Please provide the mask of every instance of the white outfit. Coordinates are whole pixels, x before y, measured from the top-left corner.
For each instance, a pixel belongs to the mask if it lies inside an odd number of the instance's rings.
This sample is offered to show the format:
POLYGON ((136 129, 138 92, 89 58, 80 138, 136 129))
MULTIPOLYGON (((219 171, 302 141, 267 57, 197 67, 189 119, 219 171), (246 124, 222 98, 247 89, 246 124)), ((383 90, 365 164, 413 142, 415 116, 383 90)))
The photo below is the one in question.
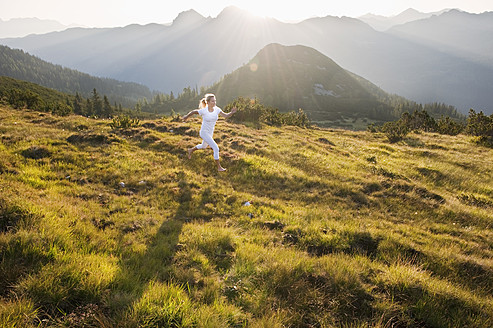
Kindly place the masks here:
POLYGON ((198 112, 202 117, 202 125, 200 131, 200 136, 203 140, 203 142, 195 147, 198 149, 204 149, 210 146, 213 150, 213 156, 215 160, 219 160, 219 147, 213 139, 213 134, 216 122, 217 122, 219 113, 224 113, 219 107, 215 106, 213 112, 209 112, 208 107, 202 108, 198 112))

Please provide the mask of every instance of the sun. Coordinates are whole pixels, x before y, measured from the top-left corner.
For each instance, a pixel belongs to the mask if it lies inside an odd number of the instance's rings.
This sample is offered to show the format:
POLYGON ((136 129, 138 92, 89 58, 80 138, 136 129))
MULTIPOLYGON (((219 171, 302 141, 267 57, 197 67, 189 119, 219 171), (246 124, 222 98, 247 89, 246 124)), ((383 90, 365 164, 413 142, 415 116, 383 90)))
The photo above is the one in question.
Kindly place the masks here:
POLYGON ((242 3, 239 7, 249 12, 253 15, 260 17, 269 18, 274 18, 283 21, 288 21, 297 19, 299 17, 299 13, 295 7, 287 5, 280 5, 279 2, 273 1, 263 1, 258 0, 254 1, 250 1, 242 3))

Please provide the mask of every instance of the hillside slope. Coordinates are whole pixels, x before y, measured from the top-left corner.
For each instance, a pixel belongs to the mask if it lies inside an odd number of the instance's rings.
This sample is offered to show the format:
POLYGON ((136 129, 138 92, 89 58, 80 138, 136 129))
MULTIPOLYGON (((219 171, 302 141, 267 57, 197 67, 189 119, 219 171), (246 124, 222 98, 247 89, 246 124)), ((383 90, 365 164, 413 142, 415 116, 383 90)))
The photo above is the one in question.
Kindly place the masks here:
POLYGON ((0 76, 0 100, 5 97, 9 97, 13 89, 17 89, 25 93, 30 93, 34 94, 38 96, 39 100, 45 103, 56 103, 58 102, 63 103, 68 101, 72 101, 74 97, 71 95, 60 92, 53 89, 47 88, 31 82, 20 80, 4 76, 0 76))
POLYGON ((140 84, 119 81, 107 78, 100 78, 58 65, 52 64, 22 51, 0 45, 0 76, 6 76, 21 80, 29 81, 43 86, 74 95, 78 93, 85 97, 89 97, 95 88, 102 94, 106 94, 112 103, 116 102, 126 106, 133 107, 138 100, 144 98, 151 98, 152 94, 148 87, 140 84))
MULTIPOLYGON (((492 114, 493 95, 488 88, 493 84, 493 66, 480 64, 468 58, 461 57, 454 49, 449 47, 446 52, 400 36, 376 31, 362 21, 346 17, 326 17, 312 18, 296 24, 283 23, 274 19, 258 17, 234 7, 227 7, 216 18, 205 18, 192 11, 183 15, 170 26, 151 24, 143 26, 137 25, 108 29, 70 29, 60 32, 15 39, 1 39, 0 43, 27 51, 46 60, 98 76, 106 76, 121 80, 141 83, 161 92, 179 92, 186 86, 209 86, 249 61, 261 49, 271 43, 290 45, 300 44, 314 48, 335 61, 344 68, 376 84, 387 92, 397 94, 420 103, 441 102, 453 105, 466 114, 471 107, 492 114)), ((477 42, 475 30, 465 29, 460 32, 468 35, 466 44, 472 54, 480 52, 482 57, 492 58, 491 53, 482 51, 491 38, 477 42)), ((489 19, 487 14, 471 16, 474 21, 489 19)), ((493 32, 489 26, 482 35, 490 36, 493 32)), ((453 38, 455 34, 451 32, 446 38, 453 38)), ((440 31, 440 26, 433 25, 440 31)))
POLYGON ((297 110, 301 108, 309 114, 312 120, 319 121, 338 119, 342 117, 367 118, 386 120, 391 118, 389 106, 377 100, 377 97, 371 94, 351 75, 329 58, 314 49, 304 46, 285 46, 278 44, 271 44, 262 49, 250 62, 225 77, 210 89, 223 101, 230 102, 240 96, 248 98, 257 97, 261 103, 286 111, 297 110))
POLYGON ((127 129, 111 129, 108 121, 89 119, 77 116, 59 117, 27 110, 16 110, 0 105, 0 322, 7 327, 95 326, 100 327, 307 327, 311 326, 420 327, 491 327, 493 323, 493 214, 493 150, 475 145, 465 135, 453 137, 426 133, 412 134, 399 143, 389 144, 383 135, 341 130, 262 127, 258 130, 220 120, 215 131, 226 173, 216 172, 210 151, 195 152, 189 161, 184 150, 198 142, 199 119, 183 123, 166 120, 142 121, 140 126, 127 129))

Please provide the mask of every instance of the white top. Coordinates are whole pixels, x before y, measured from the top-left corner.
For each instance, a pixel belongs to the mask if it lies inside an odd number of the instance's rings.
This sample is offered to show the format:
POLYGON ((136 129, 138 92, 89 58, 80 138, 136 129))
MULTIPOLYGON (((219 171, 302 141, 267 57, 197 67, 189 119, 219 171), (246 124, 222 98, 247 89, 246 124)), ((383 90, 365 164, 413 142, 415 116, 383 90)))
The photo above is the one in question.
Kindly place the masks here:
POLYGON ((216 122, 217 122, 219 113, 223 112, 219 107, 215 106, 213 112, 209 112, 208 107, 203 108, 198 111, 198 112, 202 117, 202 123, 200 132, 202 133, 206 133, 211 136, 213 135, 214 130, 216 122))

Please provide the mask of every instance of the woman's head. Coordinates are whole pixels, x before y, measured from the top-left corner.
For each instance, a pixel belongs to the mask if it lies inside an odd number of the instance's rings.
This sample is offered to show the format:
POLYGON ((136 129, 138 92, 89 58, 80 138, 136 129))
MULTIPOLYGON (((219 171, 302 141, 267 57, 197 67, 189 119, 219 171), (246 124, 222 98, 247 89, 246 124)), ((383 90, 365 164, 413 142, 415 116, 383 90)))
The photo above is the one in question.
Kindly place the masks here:
POLYGON ((210 102, 213 98, 215 101, 215 95, 211 93, 207 94, 201 100, 199 104, 199 108, 205 108, 210 102))

